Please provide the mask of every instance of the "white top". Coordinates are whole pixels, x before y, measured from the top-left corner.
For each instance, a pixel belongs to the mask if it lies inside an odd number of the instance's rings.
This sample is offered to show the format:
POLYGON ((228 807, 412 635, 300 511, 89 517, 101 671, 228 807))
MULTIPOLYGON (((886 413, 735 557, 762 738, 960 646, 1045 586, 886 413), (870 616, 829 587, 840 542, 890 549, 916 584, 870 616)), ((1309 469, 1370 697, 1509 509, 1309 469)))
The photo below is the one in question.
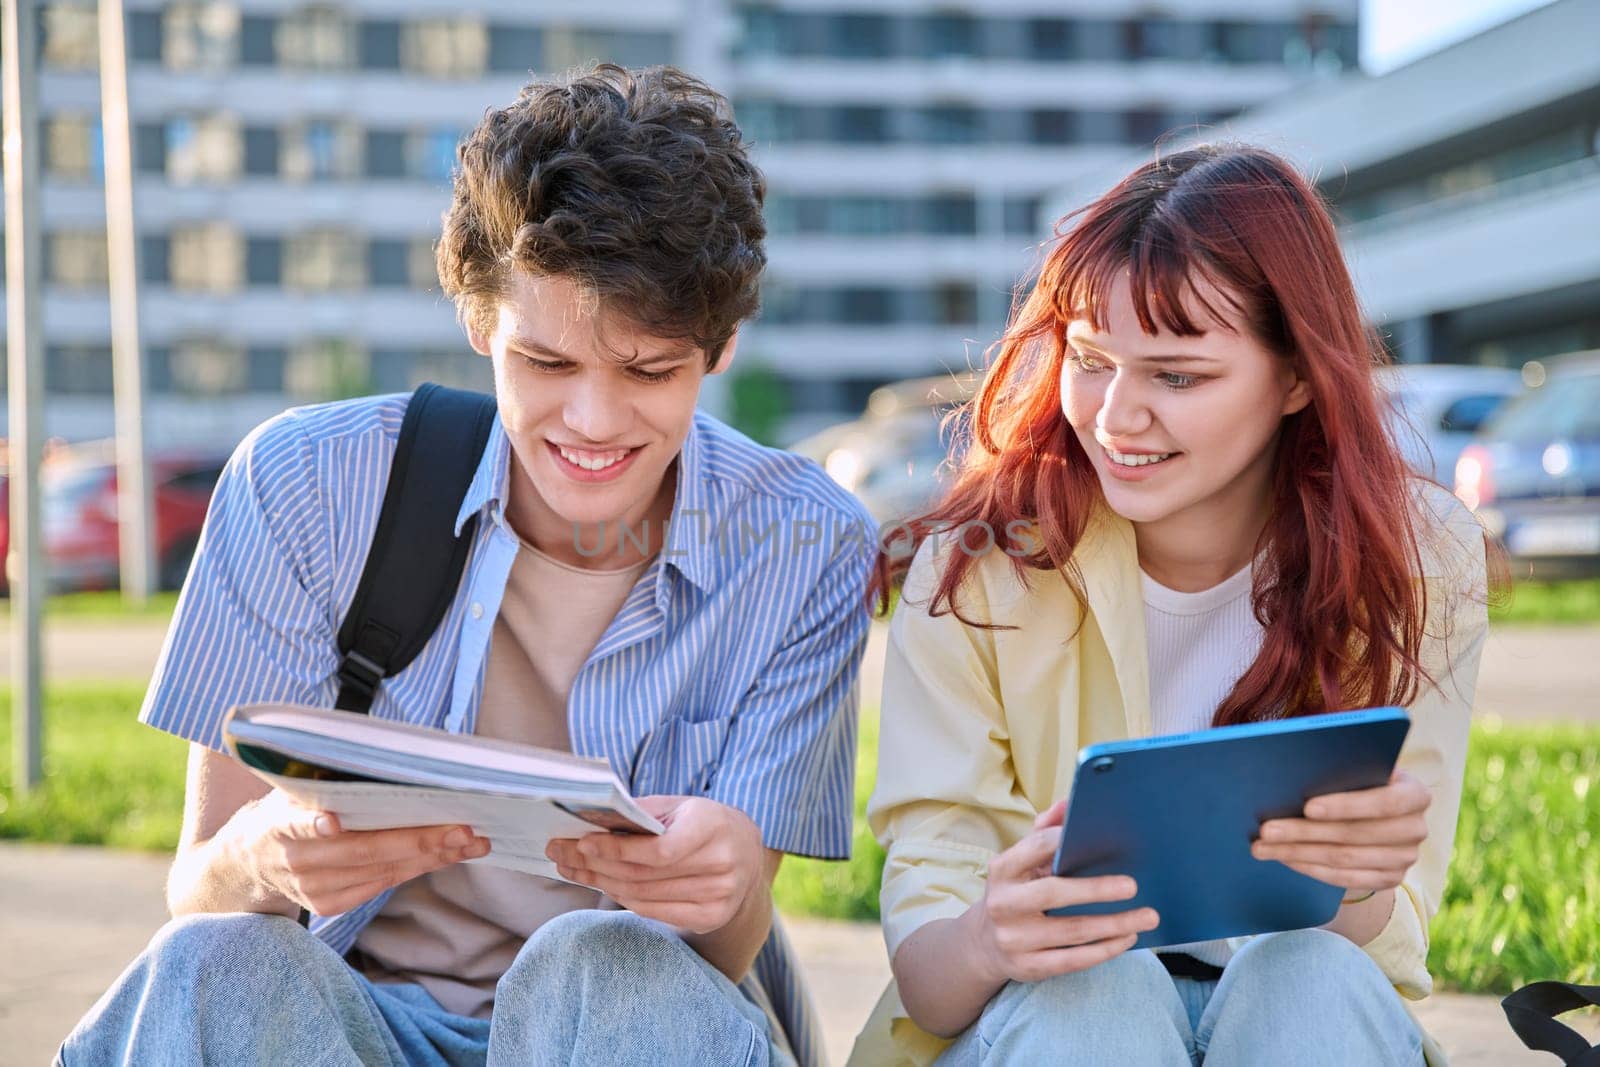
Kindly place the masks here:
MULTIPOLYGON (((1251 608, 1252 567, 1248 566, 1212 588, 1193 593, 1173 591, 1141 572, 1148 653, 1152 733, 1159 735, 1208 729, 1216 709, 1259 653, 1264 633, 1251 608)), ((1172 947, 1165 951, 1184 952, 1217 966, 1225 966, 1233 952, 1228 941, 1219 940, 1172 947)))

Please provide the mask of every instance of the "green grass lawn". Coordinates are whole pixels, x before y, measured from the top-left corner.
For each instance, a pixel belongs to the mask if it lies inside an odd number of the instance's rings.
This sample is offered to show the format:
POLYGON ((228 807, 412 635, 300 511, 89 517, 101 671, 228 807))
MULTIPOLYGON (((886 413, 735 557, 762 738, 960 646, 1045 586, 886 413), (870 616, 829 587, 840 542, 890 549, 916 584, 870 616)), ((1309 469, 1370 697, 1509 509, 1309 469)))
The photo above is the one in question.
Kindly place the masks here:
MULTIPOLYGON (((1442 988, 1500 993, 1527 981, 1549 978, 1592 983, 1600 979, 1600 727, 1513 727, 1487 723, 1475 727, 1450 882, 1432 931, 1431 966, 1442 988)), ((24 800, 12 790, 10 694, 0 690, 0 838, 91 844, 162 850, 174 847, 180 824, 185 745, 134 721, 141 694, 136 685, 71 685, 55 686, 46 702, 46 783, 24 800)), ((877 743, 876 715, 865 716, 862 725, 854 858, 845 864, 789 858, 784 864, 777 888, 778 903, 788 913, 865 920, 875 920, 883 855, 859 817, 870 789, 877 743)))
MULTIPOLYGON (((134 609, 124 603, 120 592, 113 590, 62 594, 47 598, 43 610, 47 617, 101 620, 134 618, 169 619, 175 610, 178 592, 162 592, 152 595, 141 608, 134 609)), ((0 599, 0 620, 9 620, 11 610, 9 598, 0 599)))
POLYGON ((1491 622, 1511 625, 1560 623, 1569 624, 1600 623, 1600 578, 1554 582, 1525 581, 1513 583, 1504 602, 1490 607, 1491 622))

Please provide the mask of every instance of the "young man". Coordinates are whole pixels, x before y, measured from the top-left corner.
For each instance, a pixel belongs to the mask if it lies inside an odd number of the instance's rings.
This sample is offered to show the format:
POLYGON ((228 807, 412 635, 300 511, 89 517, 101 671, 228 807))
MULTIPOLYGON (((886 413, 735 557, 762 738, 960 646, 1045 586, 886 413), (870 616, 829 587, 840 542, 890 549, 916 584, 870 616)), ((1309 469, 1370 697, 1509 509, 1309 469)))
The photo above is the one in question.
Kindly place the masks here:
POLYGON ((528 86, 511 107, 491 111, 465 141, 438 252, 440 275, 477 351, 492 360, 499 416, 456 523, 480 516, 455 602, 420 657, 380 688, 373 715, 602 756, 668 829, 659 838, 601 834, 553 843, 549 854, 573 886, 464 861, 495 847, 463 826, 344 832, 333 815, 298 808, 219 751, 221 719, 232 704, 276 700, 330 706, 336 694, 337 634, 371 542, 406 397, 379 397, 289 411, 244 441, 221 481, 141 719, 192 741, 183 836, 167 887, 172 920, 69 1037, 60 1055, 67 1067, 116 1063, 766 1064, 815 1059, 800 992, 771 912, 770 886, 783 853, 844 858, 851 834, 856 675, 868 625, 865 592, 875 545, 865 513, 812 463, 756 445, 694 409, 703 377, 729 366, 739 323, 756 311, 763 258, 762 184, 720 95, 671 68, 632 72, 609 66, 528 86), (309 933, 293 920, 302 907, 314 914, 309 933))

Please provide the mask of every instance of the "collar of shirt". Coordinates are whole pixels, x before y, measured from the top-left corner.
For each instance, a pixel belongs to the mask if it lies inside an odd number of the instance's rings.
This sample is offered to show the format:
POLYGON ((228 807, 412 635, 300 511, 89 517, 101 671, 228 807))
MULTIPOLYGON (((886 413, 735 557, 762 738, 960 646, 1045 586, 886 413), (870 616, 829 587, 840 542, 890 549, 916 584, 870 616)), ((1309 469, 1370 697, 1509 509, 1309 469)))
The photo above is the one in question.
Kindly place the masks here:
MULTIPOLYGON (((712 582, 713 520, 705 460, 707 430, 702 424, 703 415, 697 412, 675 462, 677 484, 674 502, 660 554, 663 564, 674 569, 698 589, 707 590, 712 582)), ((512 456, 509 439, 497 414, 482 458, 463 499, 454 523, 457 537, 470 517, 487 512, 495 523, 504 525, 504 504, 508 498, 512 456)))

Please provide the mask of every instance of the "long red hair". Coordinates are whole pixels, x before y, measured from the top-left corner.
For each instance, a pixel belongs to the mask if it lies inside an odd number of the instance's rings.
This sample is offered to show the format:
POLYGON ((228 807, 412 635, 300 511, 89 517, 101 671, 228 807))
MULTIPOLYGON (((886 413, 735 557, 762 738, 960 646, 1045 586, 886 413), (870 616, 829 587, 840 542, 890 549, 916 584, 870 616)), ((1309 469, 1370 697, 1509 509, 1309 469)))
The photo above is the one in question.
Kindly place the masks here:
MULTIPOLYGON (((1277 441, 1270 517, 1258 543, 1251 604, 1266 634, 1259 654, 1215 712, 1216 725, 1413 700, 1424 673, 1418 659, 1426 611, 1410 473, 1385 430, 1371 370, 1387 358, 1381 341, 1366 325, 1327 210, 1315 190, 1285 161, 1263 149, 1239 145, 1212 145, 1179 152, 1142 166, 1089 206, 1063 220, 1031 291, 1020 300, 965 420, 972 437, 950 489, 934 510, 908 524, 913 540, 976 523, 997 534, 1018 520, 1037 523, 1037 538, 1012 560, 1023 582, 1031 570, 1059 570, 1084 601, 1073 555, 1093 511, 1106 506, 1095 472, 1062 411, 1060 380, 1067 324, 1080 317, 1102 331, 1109 289, 1127 271, 1140 326, 1153 336, 1161 328, 1185 337, 1206 332, 1184 309, 1187 297, 1220 321, 1230 311, 1270 350, 1291 363, 1313 394, 1309 406, 1284 418, 1277 441), (1206 305, 1202 292, 1220 294, 1227 307, 1206 305)), ((928 611, 987 626, 962 614, 957 594, 978 558, 969 551, 951 551, 945 558, 928 611)))

